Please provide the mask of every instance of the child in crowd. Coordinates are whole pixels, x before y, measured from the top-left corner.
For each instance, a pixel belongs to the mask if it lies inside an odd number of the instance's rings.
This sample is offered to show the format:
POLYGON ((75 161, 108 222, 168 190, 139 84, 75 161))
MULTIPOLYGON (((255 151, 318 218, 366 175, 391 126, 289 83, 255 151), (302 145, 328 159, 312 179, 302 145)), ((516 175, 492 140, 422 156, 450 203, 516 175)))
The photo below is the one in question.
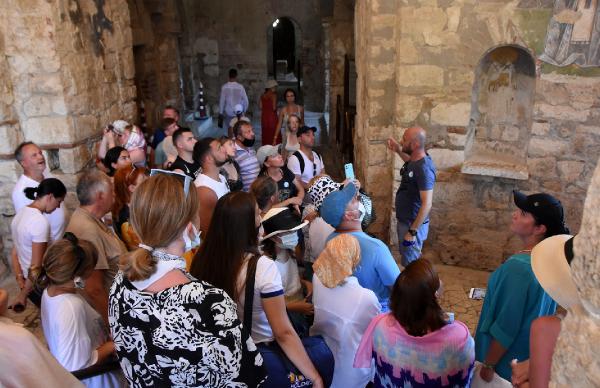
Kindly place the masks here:
MULTIPOLYGON (((114 355, 114 343, 109 339, 108 332, 102 318, 86 301, 78 291, 84 287, 85 281, 92 273, 98 258, 98 253, 94 245, 85 240, 78 240, 73 233, 66 233, 65 238, 54 243, 50 246, 44 258, 44 273, 47 284, 42 296, 41 317, 44 334, 50 351, 62 366, 70 371, 76 371, 95 365, 100 365, 112 359, 114 355)), ((82 380, 87 387, 126 387, 121 371, 112 371, 82 380)))

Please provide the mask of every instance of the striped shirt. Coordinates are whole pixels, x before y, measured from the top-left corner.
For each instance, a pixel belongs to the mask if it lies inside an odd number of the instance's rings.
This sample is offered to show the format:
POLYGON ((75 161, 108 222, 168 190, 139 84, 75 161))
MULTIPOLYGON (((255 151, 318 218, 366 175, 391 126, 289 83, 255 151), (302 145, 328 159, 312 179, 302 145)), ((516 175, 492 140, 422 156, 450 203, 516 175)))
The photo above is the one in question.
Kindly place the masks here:
POLYGON ((240 173, 243 184, 243 191, 248 192, 251 184, 257 177, 259 173, 260 169, 259 163, 256 156, 256 152, 252 147, 246 148, 242 148, 236 141, 235 146, 235 160, 239 165, 240 169, 240 173))

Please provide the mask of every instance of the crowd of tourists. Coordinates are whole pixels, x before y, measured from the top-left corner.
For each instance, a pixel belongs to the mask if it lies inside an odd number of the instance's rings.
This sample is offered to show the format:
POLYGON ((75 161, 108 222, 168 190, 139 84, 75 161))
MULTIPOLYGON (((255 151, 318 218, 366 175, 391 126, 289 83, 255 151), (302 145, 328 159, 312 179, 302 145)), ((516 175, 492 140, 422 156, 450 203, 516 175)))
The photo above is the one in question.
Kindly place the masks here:
POLYGON ((423 128, 408 128, 400 141, 390 139, 387 146, 404 160, 396 202, 401 267, 386 244, 366 232, 373 217, 370 199, 353 176, 339 183, 326 173, 322 156, 315 151, 315 127, 307 126, 294 89, 284 91, 285 105, 277 111, 277 82, 268 81, 262 98, 262 145, 256 148, 254 127, 245 115, 249 101, 233 70, 220 98, 222 121, 229 126, 221 138, 195 138, 191 130, 180 125, 179 110, 169 105, 164 110, 160 129, 150 139, 136 126, 120 119, 105 128, 96 166, 81 173, 75 186, 79 205, 67 220, 64 204, 67 188, 49 173, 42 149, 32 142, 21 143, 14 154, 24 171, 11 194, 16 212, 11 227, 14 246, 11 263, 20 292, 10 297, 0 288, 0 386, 85 386, 319 387, 467 387, 501 378, 518 386, 547 387, 554 344, 560 328, 560 317, 579 303, 569 270, 573 247, 560 201, 547 194, 512 193, 516 206, 509 229, 524 245, 491 275, 474 339, 465 324, 441 307, 442 282, 433 265, 421 255, 427 236, 436 176, 435 165, 425 151, 426 133, 423 128), (20 312, 30 302, 39 308, 47 348, 26 331, 6 318, 7 307, 20 312))

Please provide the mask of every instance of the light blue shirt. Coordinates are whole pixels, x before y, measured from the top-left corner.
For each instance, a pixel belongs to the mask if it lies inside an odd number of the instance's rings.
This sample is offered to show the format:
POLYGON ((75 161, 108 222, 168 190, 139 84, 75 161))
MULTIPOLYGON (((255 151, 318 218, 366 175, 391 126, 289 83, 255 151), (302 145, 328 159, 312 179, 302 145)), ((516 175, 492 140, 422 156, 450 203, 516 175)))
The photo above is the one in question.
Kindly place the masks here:
POLYGON ((506 350, 505 354, 496 365, 496 373, 505 379, 510 381, 512 373, 510 363, 513 358, 522 361, 529 359, 529 341, 530 327, 533 320, 541 316, 554 315, 557 305, 544 291, 535 277, 531 265, 531 257, 529 253, 520 253, 511 256, 506 262, 493 272, 488 281, 488 286, 475 337, 476 360, 484 362, 492 339, 497 340, 506 350))
MULTIPOLYGON (((360 285, 374 292, 382 306, 382 312, 388 311, 388 302, 390 297, 391 289, 400 273, 399 268, 392 255, 388 247, 381 241, 372 237, 361 231, 359 232, 348 232, 358 240, 360 246, 361 258, 359 263, 353 274, 357 278, 360 285)), ((328 237, 328 241, 341 233, 335 232, 328 237)))

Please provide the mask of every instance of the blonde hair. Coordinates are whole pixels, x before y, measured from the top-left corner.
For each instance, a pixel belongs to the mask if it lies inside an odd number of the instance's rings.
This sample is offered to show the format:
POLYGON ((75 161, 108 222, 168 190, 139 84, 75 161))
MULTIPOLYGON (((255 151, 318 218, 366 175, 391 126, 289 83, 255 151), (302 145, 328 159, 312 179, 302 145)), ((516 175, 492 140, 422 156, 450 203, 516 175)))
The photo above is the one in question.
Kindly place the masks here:
POLYGON ((45 275, 45 279, 40 279, 40 283, 53 284, 63 284, 73 279, 77 276, 87 277, 95 267, 98 259, 98 252, 95 246, 87 240, 79 239, 72 233, 66 233, 65 238, 56 241, 49 246, 44 255, 43 260, 43 267, 45 275))
POLYGON ((313 268, 315 274, 323 284, 328 288, 333 288, 343 283, 344 280, 354 272, 360 261, 360 245, 357 239, 350 234, 345 233, 337 236, 332 239, 327 243, 325 248, 314 263, 313 268))
MULTIPOLYGON (((194 218, 198 211, 198 201, 195 187, 191 186, 187 195, 184 192, 182 183, 177 177, 166 174, 157 174, 146 180, 137 187, 132 196, 130 206, 130 223, 142 243, 152 248, 165 247, 180 237, 184 229, 194 218)), ((120 257, 120 268, 131 282, 146 279, 155 271, 156 263, 149 250, 139 248, 120 257)))

